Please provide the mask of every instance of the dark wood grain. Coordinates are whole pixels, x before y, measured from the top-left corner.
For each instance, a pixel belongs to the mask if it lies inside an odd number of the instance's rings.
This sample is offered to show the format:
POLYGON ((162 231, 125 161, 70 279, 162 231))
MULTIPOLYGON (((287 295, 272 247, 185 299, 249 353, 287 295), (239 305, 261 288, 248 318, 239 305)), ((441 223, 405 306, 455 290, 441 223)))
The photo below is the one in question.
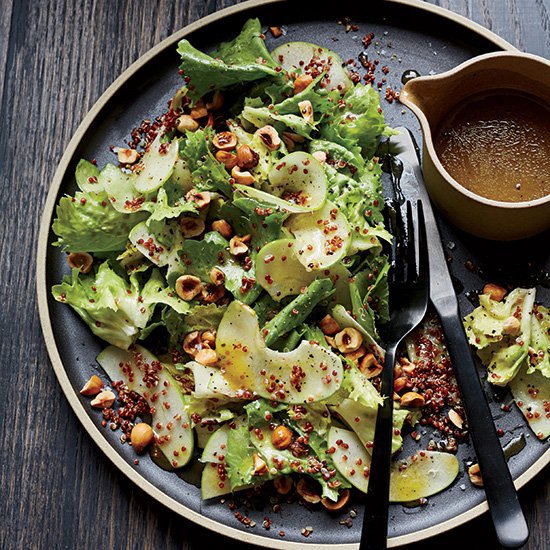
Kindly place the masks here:
MULTIPOLYGON (((179 28, 237 0, 144 0, 137 2, 114 0, 57 0, 37 2, 26 0, 4 0, 0 1, 0 202, 2 222, 0 285, 2 312, 0 319, 0 350, 2 380, 0 384, 0 492, 2 511, 0 519, 0 549, 145 548, 235 548, 242 546, 196 526, 163 508, 118 473, 82 429, 59 388, 45 350, 37 314, 34 277, 37 234, 42 207, 55 167, 81 119, 116 76, 155 44, 179 28)), ((550 0, 441 0, 437 3, 489 27, 522 49, 550 58, 550 0)), ((534 550, 548 549, 550 517, 550 481, 548 470, 522 490, 520 496, 533 534, 527 548, 534 550)), ((464 527, 412 547, 419 549, 441 548, 496 548, 489 520, 484 516, 464 527)))

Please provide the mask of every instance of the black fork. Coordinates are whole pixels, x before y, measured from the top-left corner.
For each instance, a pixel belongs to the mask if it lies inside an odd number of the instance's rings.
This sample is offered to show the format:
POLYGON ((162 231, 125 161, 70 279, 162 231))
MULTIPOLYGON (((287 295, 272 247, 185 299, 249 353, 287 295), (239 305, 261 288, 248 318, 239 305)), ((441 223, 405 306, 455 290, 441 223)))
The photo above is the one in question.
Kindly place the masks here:
POLYGON ((414 224, 411 202, 406 202, 406 222, 402 219, 401 207, 396 208, 396 220, 392 232, 395 236, 395 241, 392 247, 392 268, 389 279, 390 291, 390 318, 387 336, 387 344, 384 369, 381 378, 381 394, 385 396, 383 404, 378 409, 369 482, 361 540, 360 550, 378 550, 385 549, 387 544, 387 534, 392 432, 394 373, 397 349, 405 337, 420 324, 427 310, 429 299, 429 272, 428 248, 423 210, 421 201, 417 201, 417 222, 414 224), (418 242, 418 255, 415 249, 418 242))

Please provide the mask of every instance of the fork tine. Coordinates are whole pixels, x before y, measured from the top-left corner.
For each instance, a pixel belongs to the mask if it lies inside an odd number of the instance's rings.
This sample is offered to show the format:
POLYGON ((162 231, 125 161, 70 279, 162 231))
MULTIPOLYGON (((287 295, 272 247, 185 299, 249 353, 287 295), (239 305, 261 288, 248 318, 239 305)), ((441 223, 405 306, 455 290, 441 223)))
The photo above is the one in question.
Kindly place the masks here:
POLYGON ((422 202, 420 200, 417 202, 418 226, 418 241, 419 245, 418 250, 419 250, 418 259, 418 282, 424 284, 428 280, 429 268, 429 260, 427 236, 425 221, 422 202))
POLYGON ((396 216, 395 239, 396 243, 395 250, 395 282, 404 282, 406 279, 406 240, 407 238, 405 224, 403 217, 403 213, 400 205, 397 203, 396 210, 396 216))
POLYGON ((415 227, 413 221, 412 205, 410 201, 406 201, 406 208, 407 230, 406 253, 407 251, 407 266, 406 281, 412 283, 417 279, 416 249, 415 227))

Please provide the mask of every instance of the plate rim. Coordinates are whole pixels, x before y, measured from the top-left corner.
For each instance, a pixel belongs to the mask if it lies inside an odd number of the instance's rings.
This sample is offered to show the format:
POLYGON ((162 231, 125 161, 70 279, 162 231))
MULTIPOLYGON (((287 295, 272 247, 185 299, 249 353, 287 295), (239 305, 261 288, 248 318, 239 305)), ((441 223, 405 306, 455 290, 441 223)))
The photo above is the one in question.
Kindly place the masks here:
MULTIPOLYGON (((36 285, 40 323, 49 358, 61 388, 80 424, 114 466, 137 486, 160 503, 179 515, 201 526, 247 543, 261 545, 265 547, 298 550, 311 550, 312 546, 320 549, 333 550, 337 547, 346 550, 356 549, 358 543, 336 544, 317 544, 285 541, 246 532, 205 516, 176 501, 150 482, 128 463, 123 458, 111 445, 106 445, 103 433, 91 420, 86 409, 79 399, 77 391, 70 383, 55 341, 48 304, 48 292, 46 276, 49 231, 58 193, 73 156, 84 135, 97 117, 105 104, 142 66, 186 36, 228 16, 272 4, 284 3, 290 0, 248 0, 236 5, 225 8, 200 19, 175 32, 150 49, 127 68, 111 83, 87 113, 66 147, 51 181, 41 218, 37 248, 36 285)), ((518 50, 514 46, 485 27, 447 9, 417 0, 384 0, 389 3, 410 7, 433 14, 465 27, 493 43, 497 49, 511 51, 518 50)), ((388 547, 392 548, 426 539, 468 522, 488 510, 487 500, 457 516, 430 527, 404 535, 388 539, 388 547)), ((544 468, 550 461, 550 448, 513 482, 517 489, 521 488, 544 468)))

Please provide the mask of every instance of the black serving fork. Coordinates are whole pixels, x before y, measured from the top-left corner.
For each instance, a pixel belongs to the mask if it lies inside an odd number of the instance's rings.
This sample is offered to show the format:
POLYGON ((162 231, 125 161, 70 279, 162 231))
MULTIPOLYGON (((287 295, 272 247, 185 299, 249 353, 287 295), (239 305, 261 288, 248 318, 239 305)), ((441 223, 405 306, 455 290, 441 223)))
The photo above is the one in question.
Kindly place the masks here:
POLYGON ((378 550, 385 549, 387 544, 388 514, 392 433, 394 369, 398 347, 405 337, 420 324, 426 313, 429 301, 429 269, 428 248, 422 201, 417 201, 417 222, 413 224, 412 202, 406 201, 406 225, 403 220, 400 206, 396 208, 396 222, 393 231, 395 242, 392 248, 392 267, 389 278, 390 292, 390 318, 387 336, 387 344, 384 367, 381 377, 381 394, 385 396, 383 405, 378 408, 368 490, 363 523, 360 550, 378 550), (416 242, 418 242, 418 255, 416 251, 416 242))

